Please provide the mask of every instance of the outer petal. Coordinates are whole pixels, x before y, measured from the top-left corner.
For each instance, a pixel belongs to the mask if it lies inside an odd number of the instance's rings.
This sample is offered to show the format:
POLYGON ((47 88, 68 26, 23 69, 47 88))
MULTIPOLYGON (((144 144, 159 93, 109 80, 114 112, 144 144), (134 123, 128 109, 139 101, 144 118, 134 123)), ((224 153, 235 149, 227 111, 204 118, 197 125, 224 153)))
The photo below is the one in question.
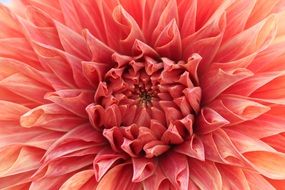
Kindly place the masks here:
POLYGON ((98 184, 97 189, 98 190, 138 190, 142 189, 142 185, 138 183, 134 183, 131 181, 132 175, 132 169, 130 165, 128 164, 122 164, 116 166, 110 170, 108 172, 100 181, 98 184))
POLYGON ((213 162, 211 162, 207 161, 203 162, 193 159, 189 159, 188 164, 189 162, 189 171, 190 179, 202 190, 207 190, 209 189, 218 190, 222 189, 222 179, 221 175, 219 171, 213 162))
MULTIPOLYGON (((92 180, 92 177, 94 181, 94 171, 92 170, 85 170, 80 172, 79 172, 74 175, 67 180, 60 188, 59 190, 77 190, 82 189, 87 182, 88 184, 88 181, 92 180)), ((94 190, 96 189, 96 185, 92 186, 89 186, 90 190, 94 190)))
POLYGON ((189 168, 192 167, 188 165, 187 158, 186 156, 179 153, 171 153, 165 157, 161 159, 159 163, 162 170, 165 175, 176 189, 186 190, 188 189, 189 181, 189 168))
POLYGON ((75 89, 70 89, 68 90, 62 90, 46 94, 45 98, 53 102, 75 114, 81 117, 86 118, 87 118, 87 113, 85 112, 85 108, 91 103, 93 99, 93 95, 92 91, 75 89))
POLYGON ((155 160, 142 158, 134 158, 132 159, 133 167, 133 176, 132 181, 135 182, 139 182, 143 181, 152 175, 153 175, 156 169, 157 164, 155 160))

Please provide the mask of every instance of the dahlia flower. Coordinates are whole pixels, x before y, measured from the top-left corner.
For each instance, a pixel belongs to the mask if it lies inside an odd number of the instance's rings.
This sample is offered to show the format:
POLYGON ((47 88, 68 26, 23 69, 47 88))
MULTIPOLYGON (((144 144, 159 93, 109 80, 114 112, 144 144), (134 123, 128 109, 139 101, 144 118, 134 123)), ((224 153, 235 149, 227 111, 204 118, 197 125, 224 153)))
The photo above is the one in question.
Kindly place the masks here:
POLYGON ((285 4, 284 0, 63 0, 14 0, 9 5, 0 5, 0 190, 7 190, 143 190, 173 189, 182 190, 285 190, 285 4))

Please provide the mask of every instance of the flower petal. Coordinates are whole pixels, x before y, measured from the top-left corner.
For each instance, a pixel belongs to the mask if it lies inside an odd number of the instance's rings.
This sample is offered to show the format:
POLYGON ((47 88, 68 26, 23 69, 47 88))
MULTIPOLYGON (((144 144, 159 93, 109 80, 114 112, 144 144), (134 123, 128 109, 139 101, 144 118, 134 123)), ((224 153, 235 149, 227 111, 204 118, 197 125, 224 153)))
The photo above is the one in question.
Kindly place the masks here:
POLYGON ((142 189, 142 188, 141 184, 137 183, 133 183, 131 180, 132 174, 132 170, 130 165, 128 164, 122 164, 116 166, 110 170, 109 171, 100 181, 98 184, 97 189, 98 190, 112 189, 117 190, 138 190, 142 189))

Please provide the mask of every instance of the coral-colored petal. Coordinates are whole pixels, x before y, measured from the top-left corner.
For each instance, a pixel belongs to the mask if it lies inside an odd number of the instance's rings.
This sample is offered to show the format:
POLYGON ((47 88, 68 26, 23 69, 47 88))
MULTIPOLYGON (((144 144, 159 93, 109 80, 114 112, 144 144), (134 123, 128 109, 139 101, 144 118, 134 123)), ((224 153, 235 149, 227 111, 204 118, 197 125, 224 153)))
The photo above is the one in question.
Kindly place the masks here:
POLYGON ((276 18, 273 16, 271 16, 266 19, 250 28, 240 33, 226 43, 221 46, 217 55, 216 60, 222 61, 224 62, 241 58, 250 54, 257 51, 257 52, 261 51, 267 47, 274 38, 276 34, 276 18), (255 36, 255 38, 251 38, 251 36, 255 36), (247 40, 251 39, 251 41, 247 40))
POLYGON ((200 133, 205 134, 216 130, 217 129, 222 127, 231 122, 228 121, 219 114, 214 110, 210 108, 206 107, 203 107, 200 113, 199 120, 198 119, 199 126, 197 130, 199 134, 200 133))
POLYGON ((205 153, 204 146, 201 140, 198 136, 192 135, 191 139, 182 143, 182 144, 177 146, 175 149, 175 151, 190 157, 198 159, 204 161, 205 159, 205 153))
POLYGON ((179 31, 177 24, 175 20, 171 20, 165 27, 160 34, 157 39, 155 43, 155 46, 158 53, 162 56, 166 56, 174 60, 179 60, 181 57, 181 49, 182 51, 181 39, 179 31))
POLYGON ((106 148, 107 149, 102 149, 96 156, 93 162, 94 171, 95 179, 98 181, 100 181, 105 174, 109 171, 111 167, 115 166, 121 161, 126 159, 125 156, 114 153, 108 149, 106 148))
POLYGON ((29 190, 38 190, 39 188, 41 189, 50 190, 59 189, 65 181, 73 175, 75 174, 73 173, 69 174, 60 176, 53 177, 49 177, 38 180, 32 181, 31 186, 30 184, 29 190))
POLYGON ((100 181, 98 184, 97 189, 98 190, 112 189, 117 190, 138 190, 142 189, 142 185, 138 183, 133 183, 131 180, 132 174, 132 170, 130 165, 128 164, 121 164, 116 166, 110 170, 108 172, 100 181))
POLYGON ((60 41, 63 47, 66 52, 83 59, 85 60, 89 60, 91 56, 90 57, 90 53, 87 47, 87 45, 83 37, 78 34, 77 34, 70 29, 61 24, 57 22, 55 22, 56 29, 57 29, 60 41))
POLYGON ((261 175, 254 172, 247 171, 243 171, 247 180, 251 190, 257 190, 262 189, 275 190, 275 188, 262 176, 261 175))
POLYGON ((0 23, 2 27, 1 27, 2 29, 0 33, 0 38, 15 37, 20 37, 23 35, 20 28, 18 23, 16 20, 15 15, 11 13, 11 12, 8 8, 1 4, 0 7, 0 23))
MULTIPOLYGON (((245 80, 250 77, 254 75, 253 74, 250 70, 241 68, 236 68, 234 69, 225 71, 221 69, 216 70, 212 70, 208 73, 209 77, 205 78, 207 79, 202 80, 201 84, 203 88, 203 101, 206 105, 207 104, 216 98, 221 94, 228 88, 229 88, 239 82, 245 80)), ((241 91, 242 91, 241 88, 236 88, 241 91)))
POLYGON ((267 177, 274 179, 285 179, 285 172, 282 166, 285 164, 285 155, 281 153, 265 152, 260 151, 256 151, 254 152, 250 152, 242 154, 251 162, 251 163, 256 170, 260 173, 267 177))
POLYGON ((225 95, 219 99, 216 99, 209 107, 216 111, 217 112, 224 118, 230 122, 230 125, 243 122, 245 121, 252 120, 264 114, 270 110, 271 108, 268 106, 249 100, 245 97, 233 96, 229 95, 225 95))
POLYGON ((70 112, 55 104, 45 104, 43 105, 35 108, 27 112, 21 116, 20 121, 21 126, 29 128, 34 127, 42 127, 53 130, 58 131, 65 131, 70 130, 80 124, 84 123, 84 120, 75 116, 70 112))
POLYGON ((140 182, 145 180, 151 176, 155 172, 157 163, 153 160, 152 159, 138 158, 134 158, 132 159, 133 167, 133 176, 132 181, 135 182, 140 182))
POLYGON ((36 170, 40 165, 40 160, 43 155, 44 151, 37 149, 26 147, 17 147, 19 148, 14 147, 16 148, 14 152, 12 152, 14 148, 9 148, 5 151, 0 154, 4 155, 5 156, 1 156, 0 160, 1 160, 0 172, 0 176, 2 177, 20 174, 23 173, 36 170))
POLYGON ((189 174, 192 181, 202 190, 206 190, 210 189, 217 190, 222 189, 222 178, 220 173, 214 163, 207 161, 203 162, 193 159, 189 159, 188 164, 189 162, 189 174))
POLYGON ((192 167, 188 165, 187 157, 186 156, 179 153, 170 153, 170 154, 160 160, 159 163, 162 170, 165 175, 176 189, 181 189, 186 190, 188 189, 189 173, 189 168, 192 167))
POLYGON ((20 118, 21 115, 30 110, 26 107, 15 103, 2 100, 0 100, 1 109, 0 110, 0 120, 3 121, 14 121, 20 118))
MULTIPOLYGON (((60 188, 59 190, 78 190, 82 188, 90 179, 94 177, 94 171, 92 170, 85 170, 80 172, 79 172, 75 174, 66 181, 64 183, 60 188)), ((89 189, 91 190, 95 190, 96 188, 96 186, 94 186, 89 189)))
POLYGON ((46 93, 50 91, 51 91, 51 89, 43 85, 43 84, 31 79, 28 77, 24 75, 20 74, 13 74, 6 78, 1 80, 0 82, 0 86, 6 88, 16 94, 32 101, 39 103, 45 103, 45 101, 43 98, 46 93))
POLYGON ((235 167, 224 165, 217 165, 217 167, 222 177, 223 187, 223 188, 228 189, 238 190, 241 189, 246 190, 250 190, 250 186, 249 185, 246 177, 242 169, 235 167))
POLYGON ((85 109, 92 101, 93 99, 93 95, 92 91, 83 90, 75 89, 69 89, 65 90, 62 90, 54 92, 49 93, 45 95, 45 98, 51 101, 73 113, 81 117, 86 118, 87 116, 85 109))

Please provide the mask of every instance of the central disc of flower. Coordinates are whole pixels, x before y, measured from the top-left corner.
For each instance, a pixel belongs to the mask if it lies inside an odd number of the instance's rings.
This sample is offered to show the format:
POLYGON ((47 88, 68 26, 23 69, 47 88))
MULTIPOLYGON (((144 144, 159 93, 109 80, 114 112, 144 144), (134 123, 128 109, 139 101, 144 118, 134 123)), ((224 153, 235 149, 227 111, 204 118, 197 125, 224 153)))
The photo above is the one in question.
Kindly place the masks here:
POLYGON ((166 58, 156 60, 146 56, 142 58, 136 59, 129 57, 115 54, 113 57, 116 65, 106 72, 103 79, 99 84, 95 96, 95 104, 88 108, 89 113, 92 112, 94 126, 100 130, 108 141, 113 150, 134 157, 145 157, 149 158, 161 155, 175 145, 181 144, 191 136, 193 132, 192 126, 194 122, 195 115, 199 112, 201 95, 201 89, 198 85, 198 80, 196 76, 197 64, 197 60, 189 59, 187 62, 183 61, 175 62, 166 58))

